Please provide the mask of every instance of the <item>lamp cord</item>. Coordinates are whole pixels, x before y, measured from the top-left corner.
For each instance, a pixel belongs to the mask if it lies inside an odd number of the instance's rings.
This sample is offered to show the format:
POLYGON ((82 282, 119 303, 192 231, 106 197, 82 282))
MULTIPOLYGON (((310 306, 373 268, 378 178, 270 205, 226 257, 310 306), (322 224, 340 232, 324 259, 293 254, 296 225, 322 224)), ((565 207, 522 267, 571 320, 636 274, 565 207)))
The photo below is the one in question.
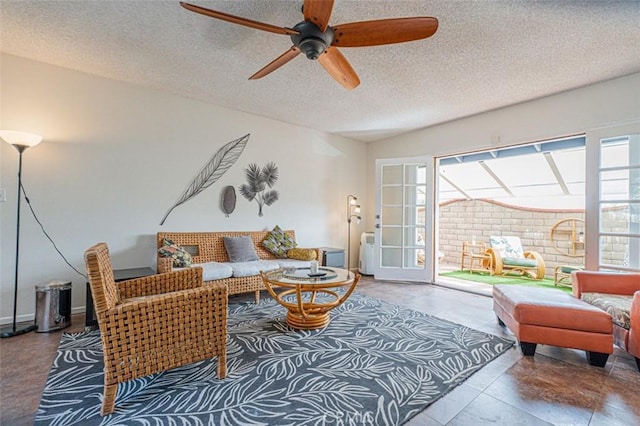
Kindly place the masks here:
POLYGON ((88 276, 82 273, 72 265, 58 248, 55 243, 45 230, 44 227, 38 218, 34 210, 26 193, 26 190, 21 182, 20 187, 23 194, 26 202, 33 216, 40 227, 42 231, 46 237, 51 243, 58 254, 60 255, 67 265, 86 280, 88 280, 88 276))

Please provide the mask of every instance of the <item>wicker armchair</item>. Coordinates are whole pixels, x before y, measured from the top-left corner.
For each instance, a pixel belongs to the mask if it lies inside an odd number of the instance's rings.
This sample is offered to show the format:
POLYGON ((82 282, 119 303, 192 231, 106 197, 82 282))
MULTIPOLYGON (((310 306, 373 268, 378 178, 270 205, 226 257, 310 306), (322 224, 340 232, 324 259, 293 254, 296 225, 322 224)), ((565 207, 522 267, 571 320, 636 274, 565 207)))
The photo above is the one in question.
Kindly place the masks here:
POLYGON ((224 284, 203 285, 201 268, 193 268, 115 283, 108 248, 105 243, 99 243, 85 251, 85 259, 104 351, 104 392, 101 415, 113 413, 118 384, 201 360, 217 357, 217 374, 219 379, 226 377, 227 290, 224 284))

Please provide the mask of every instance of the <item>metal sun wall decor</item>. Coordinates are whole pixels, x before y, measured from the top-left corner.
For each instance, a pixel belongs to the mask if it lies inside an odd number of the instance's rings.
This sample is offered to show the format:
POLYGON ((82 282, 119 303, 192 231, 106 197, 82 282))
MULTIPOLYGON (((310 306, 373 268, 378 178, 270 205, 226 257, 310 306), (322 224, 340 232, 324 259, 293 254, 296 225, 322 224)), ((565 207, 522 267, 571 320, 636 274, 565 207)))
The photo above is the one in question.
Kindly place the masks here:
POLYGON ((277 190, 267 190, 267 187, 272 188, 275 184, 278 178, 278 169, 275 163, 270 162, 261 169, 257 164, 253 163, 249 164, 245 171, 247 184, 242 184, 239 188, 240 193, 249 201, 255 200, 258 204, 259 208, 258 214, 261 218, 263 215, 263 205, 271 205, 280 198, 277 190))
POLYGON ((208 162, 203 167, 193 179, 173 206, 166 212, 160 224, 162 226, 170 213, 178 206, 184 203, 194 197, 217 181, 237 160, 243 151, 249 139, 250 133, 244 136, 228 143, 218 150, 208 162))

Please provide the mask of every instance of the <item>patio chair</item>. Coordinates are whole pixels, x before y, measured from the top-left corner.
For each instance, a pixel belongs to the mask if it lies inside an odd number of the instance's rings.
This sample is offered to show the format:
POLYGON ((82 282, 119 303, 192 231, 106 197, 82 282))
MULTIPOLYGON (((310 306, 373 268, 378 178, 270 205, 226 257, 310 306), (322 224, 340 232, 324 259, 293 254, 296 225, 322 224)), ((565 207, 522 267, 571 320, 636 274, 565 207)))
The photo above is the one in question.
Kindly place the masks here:
POLYGON ((102 342, 104 357, 104 392, 101 412, 102 416, 113 413, 118 384, 198 361, 217 357, 217 377, 222 380, 226 375, 227 289, 224 284, 211 284, 203 287, 202 268, 192 268, 115 283, 108 248, 105 243, 98 243, 85 251, 85 260, 102 342))
POLYGON ((515 236, 490 236, 490 243, 491 247, 487 249, 486 253, 490 260, 488 267, 490 268, 491 275, 496 275, 517 274, 529 277, 538 280, 544 278, 546 270, 544 261, 541 255, 534 251, 524 251, 519 237, 515 236))

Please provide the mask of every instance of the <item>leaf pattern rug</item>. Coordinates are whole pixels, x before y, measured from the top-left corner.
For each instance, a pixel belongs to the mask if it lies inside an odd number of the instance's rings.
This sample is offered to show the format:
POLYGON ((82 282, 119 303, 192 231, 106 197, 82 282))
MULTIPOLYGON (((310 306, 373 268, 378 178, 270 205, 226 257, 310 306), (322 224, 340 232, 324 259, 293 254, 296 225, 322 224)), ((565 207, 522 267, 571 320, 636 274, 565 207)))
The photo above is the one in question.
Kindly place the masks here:
POLYGON ((402 424, 450 391, 513 345, 512 341, 355 293, 343 305, 331 312, 331 323, 325 329, 304 331, 288 328, 284 309, 272 300, 264 300, 258 305, 251 303, 230 304, 228 322, 227 379, 217 380, 215 360, 207 360, 119 385, 114 414, 104 417, 99 415, 103 388, 103 364, 99 331, 63 335, 35 419, 35 425, 312 425, 397 425, 402 424))

